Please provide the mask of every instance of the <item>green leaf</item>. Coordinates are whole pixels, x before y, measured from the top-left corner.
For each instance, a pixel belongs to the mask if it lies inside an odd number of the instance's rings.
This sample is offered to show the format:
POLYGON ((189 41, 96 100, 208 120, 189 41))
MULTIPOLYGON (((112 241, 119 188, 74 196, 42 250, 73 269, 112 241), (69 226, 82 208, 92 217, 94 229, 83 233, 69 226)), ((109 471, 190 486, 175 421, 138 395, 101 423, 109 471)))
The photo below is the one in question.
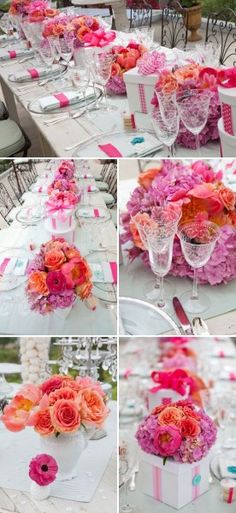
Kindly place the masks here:
POLYGON ((166 463, 167 459, 167 457, 164 457, 163 460, 163 467, 166 463))

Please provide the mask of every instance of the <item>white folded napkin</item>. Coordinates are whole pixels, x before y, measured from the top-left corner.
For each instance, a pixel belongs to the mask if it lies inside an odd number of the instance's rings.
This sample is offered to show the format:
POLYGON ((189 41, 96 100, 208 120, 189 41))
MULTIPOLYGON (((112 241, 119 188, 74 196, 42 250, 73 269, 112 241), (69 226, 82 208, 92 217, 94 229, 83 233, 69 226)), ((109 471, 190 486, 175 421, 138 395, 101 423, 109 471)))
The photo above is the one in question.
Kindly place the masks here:
POLYGON ((106 217, 106 213, 105 209, 97 208, 84 208, 82 207, 78 209, 78 213, 79 217, 90 218, 98 218, 106 217))
POLYGON ((61 108, 74 104, 83 100, 83 96, 81 92, 77 91, 66 91, 65 93, 61 92, 62 93, 56 93, 52 95, 39 99, 39 104, 42 110, 45 111, 49 111, 54 110, 58 108, 61 108))
POLYGON ((99 190, 96 186, 92 185, 88 185, 86 189, 88 193, 93 192, 95 192, 99 190))
POLYGON ((56 74, 61 71, 61 66, 59 65, 55 65, 50 68, 41 67, 33 68, 28 68, 27 70, 23 70, 19 72, 14 73, 11 75, 14 79, 18 81, 22 81, 28 79, 37 80, 37 78, 41 78, 49 76, 56 74))
POLYGON ((24 57, 32 55, 32 57, 34 52, 30 49, 23 49, 21 50, 9 50, 0 55, 0 61, 5 61, 13 59, 19 57, 24 57))

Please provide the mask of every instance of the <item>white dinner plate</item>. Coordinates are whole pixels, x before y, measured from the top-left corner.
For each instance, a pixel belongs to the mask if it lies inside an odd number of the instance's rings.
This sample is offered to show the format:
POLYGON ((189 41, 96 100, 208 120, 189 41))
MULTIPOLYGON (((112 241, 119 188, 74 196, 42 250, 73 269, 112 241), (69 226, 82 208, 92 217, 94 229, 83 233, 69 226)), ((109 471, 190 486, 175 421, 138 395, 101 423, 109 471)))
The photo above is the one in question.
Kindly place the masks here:
MULTIPOLYGON (((12 290, 18 287, 24 283, 27 279, 27 275, 21 276, 17 276, 14 274, 10 274, 4 276, 4 275, 0 277, 0 292, 4 292, 12 290)), ((0 258, 12 258, 17 257, 26 258, 30 258, 30 255, 28 251, 24 249, 15 249, 11 248, 6 250, 0 251, 0 258)))
POLYGON ((165 332, 172 332, 175 334, 182 335, 177 325, 169 315, 163 311, 147 302, 133 298, 125 297, 120 297, 119 303, 120 315, 120 334, 125 335, 158 335, 165 332))

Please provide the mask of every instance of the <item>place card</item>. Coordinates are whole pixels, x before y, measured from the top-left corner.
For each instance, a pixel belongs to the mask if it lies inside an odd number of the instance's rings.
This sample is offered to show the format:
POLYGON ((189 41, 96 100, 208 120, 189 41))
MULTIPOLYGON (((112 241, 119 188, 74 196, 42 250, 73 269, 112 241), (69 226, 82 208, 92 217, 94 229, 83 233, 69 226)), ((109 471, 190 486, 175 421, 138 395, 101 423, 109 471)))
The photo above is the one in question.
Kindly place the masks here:
POLYGON ((78 212, 79 217, 90 218, 98 218, 104 217, 106 216, 106 212, 104 209, 92 208, 80 208, 79 207, 78 212))
POLYGON ((117 283, 117 263, 115 262, 103 262, 101 263, 91 263, 89 264, 92 272, 92 281, 95 283, 117 283))

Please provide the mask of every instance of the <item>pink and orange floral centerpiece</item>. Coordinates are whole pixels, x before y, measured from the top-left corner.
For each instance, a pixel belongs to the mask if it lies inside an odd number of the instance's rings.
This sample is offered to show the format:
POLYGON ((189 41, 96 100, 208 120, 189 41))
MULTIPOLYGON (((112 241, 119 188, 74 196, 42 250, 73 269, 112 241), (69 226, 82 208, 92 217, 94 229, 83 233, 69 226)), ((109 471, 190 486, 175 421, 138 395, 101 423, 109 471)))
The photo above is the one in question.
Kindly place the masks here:
POLYGON ((112 65, 111 77, 108 82, 106 87, 109 92, 113 94, 126 94, 126 86, 124 80, 124 73, 131 69, 136 67, 138 61, 146 52, 146 48, 142 45, 132 40, 127 46, 120 46, 114 45, 110 52, 114 55, 114 61, 112 65))
POLYGON ((47 454, 39 454, 30 461, 29 470, 29 476, 31 480, 31 489, 30 489, 32 497, 37 500, 44 500, 50 496, 51 489, 51 485, 56 479, 57 474, 58 470, 58 466, 56 460, 51 456, 47 454))
POLYGON ((27 270, 28 278, 26 289, 26 293, 31 309, 43 315, 54 312, 58 309, 64 309, 73 306, 78 298, 83 301, 85 300, 88 307, 93 310, 96 308, 96 304, 95 299, 92 294, 93 285, 91 279, 92 273, 86 260, 81 255, 78 249, 73 245, 68 244, 64 238, 55 238, 41 245, 40 252, 36 254, 34 258, 30 263, 27 270))
POLYGON ((30 384, 23 385, 8 405, 4 409, 1 419, 7 429, 13 432, 17 432, 31 426, 36 433, 40 435, 41 447, 45 454, 52 456, 56 460, 58 467, 58 480, 70 479, 76 476, 76 469, 79 457, 97 427, 102 428, 109 412, 106 402, 106 397, 99 382, 89 377, 79 377, 73 378, 69 376, 54 375, 38 386, 30 384))
MULTIPOLYGON (((210 68, 205 68, 196 63, 192 63, 175 69, 163 69, 155 87, 155 91, 161 91, 169 94, 174 93, 187 95, 188 91, 193 89, 208 90, 211 92, 211 98, 208 119, 206 125, 200 134, 200 144, 204 145, 211 140, 219 140, 219 135, 217 125, 219 119, 221 115, 220 103, 218 89, 217 70, 210 68)), ((195 148, 195 137, 181 123, 180 126, 180 132, 177 139, 177 143, 190 148, 195 148)), ((155 94, 152 102, 154 106, 158 105, 157 97, 155 94)))
MULTIPOLYGON (((198 270, 198 275, 200 283, 208 283, 215 285, 228 282, 236 277, 236 261, 235 257, 236 241, 236 194, 222 182, 222 172, 215 173, 213 168, 208 164, 202 161, 196 161, 191 164, 187 164, 177 160, 162 160, 156 167, 141 173, 138 180, 139 186, 134 189, 127 205, 128 212, 122 215, 122 220, 124 231, 121 237, 121 242, 129 245, 129 249, 124 249, 128 254, 129 259, 133 260, 140 256, 145 264, 149 265, 148 253, 145 249, 141 241, 137 227, 133 219, 136 215, 137 222, 145 224, 153 222, 155 215, 155 207, 169 204, 173 208, 181 208, 182 213, 181 222, 208 220, 213 222, 220 226, 220 235, 210 260, 204 267, 198 270)), ((172 264, 170 274, 177 276, 193 276, 193 271, 187 263, 182 253, 179 238, 175 237, 172 264)))
POLYGON ((209 470, 208 455, 211 448, 215 444, 217 430, 213 420, 201 409, 196 408, 190 400, 185 400, 166 405, 161 405, 155 408, 140 424, 136 434, 137 441, 141 449, 141 480, 144 492, 158 500, 178 509, 195 499, 209 489, 209 470))

